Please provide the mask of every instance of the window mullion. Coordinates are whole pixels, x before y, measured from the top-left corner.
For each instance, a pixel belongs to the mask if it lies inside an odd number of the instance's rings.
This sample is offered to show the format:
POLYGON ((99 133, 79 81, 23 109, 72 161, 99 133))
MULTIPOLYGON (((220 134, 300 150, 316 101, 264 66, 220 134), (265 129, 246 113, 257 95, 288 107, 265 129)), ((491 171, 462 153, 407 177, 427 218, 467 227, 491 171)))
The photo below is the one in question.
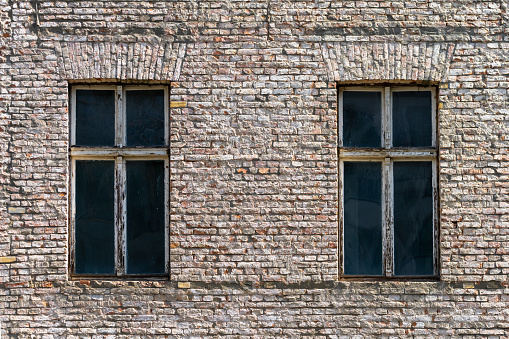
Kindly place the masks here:
POLYGON ((393 168, 391 158, 385 158, 383 165, 383 200, 383 213, 382 211, 383 219, 383 252, 385 276, 389 277, 393 276, 394 258, 394 229, 393 206, 393 177, 392 170, 393 168))
POLYGON ((116 110, 115 119, 116 123, 115 138, 115 143, 117 147, 123 147, 125 144, 124 139, 125 141, 124 125, 125 127, 125 105, 123 105, 124 97, 122 86, 116 86, 116 110))
POLYGON ((391 148, 392 144, 391 139, 392 141, 391 129, 392 131, 391 106, 391 92, 390 87, 384 87, 384 102, 382 112, 382 121, 383 139, 383 143, 382 147, 387 149, 391 148))
POLYGON ((125 167, 125 159, 120 156, 115 158, 115 236, 116 250, 115 254, 116 262, 116 272, 117 276, 123 276, 125 273, 125 258, 126 254, 125 247, 126 242, 125 235, 126 208, 125 193, 125 184, 126 180, 125 167))

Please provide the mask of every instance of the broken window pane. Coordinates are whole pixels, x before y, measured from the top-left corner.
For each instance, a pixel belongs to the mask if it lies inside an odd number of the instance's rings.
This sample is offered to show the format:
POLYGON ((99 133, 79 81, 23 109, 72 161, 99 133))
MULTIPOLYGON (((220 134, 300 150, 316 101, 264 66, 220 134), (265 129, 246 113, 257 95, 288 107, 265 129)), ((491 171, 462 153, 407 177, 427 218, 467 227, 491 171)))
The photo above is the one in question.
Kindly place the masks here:
POLYGON ((126 223, 127 245, 127 253, 126 274, 156 274, 165 272, 165 198, 164 175, 164 161, 126 161, 126 175, 127 219, 126 223))
POLYGON ((382 193, 382 168, 380 162, 344 162, 344 273, 348 275, 382 275, 382 209, 381 205, 382 193))
POLYGON ((165 142, 164 137, 164 90, 126 90, 126 108, 127 130, 127 146, 164 146, 165 142))
POLYGON ((432 124, 431 91, 408 91, 400 92, 393 92, 393 147, 423 147, 432 145, 432 124))
POLYGON ((113 146, 115 141, 115 90, 93 90, 77 89, 76 92, 76 145, 83 146, 113 146))
POLYGON ((343 91, 343 146, 350 147, 381 147, 381 92, 363 91, 343 91))
POLYGON ((394 180, 394 253, 395 275, 433 275, 433 199, 432 176, 432 162, 394 162, 393 166, 394 180))
POLYGON ((114 161, 76 161, 75 184, 75 255, 75 274, 115 274, 114 235, 114 161))

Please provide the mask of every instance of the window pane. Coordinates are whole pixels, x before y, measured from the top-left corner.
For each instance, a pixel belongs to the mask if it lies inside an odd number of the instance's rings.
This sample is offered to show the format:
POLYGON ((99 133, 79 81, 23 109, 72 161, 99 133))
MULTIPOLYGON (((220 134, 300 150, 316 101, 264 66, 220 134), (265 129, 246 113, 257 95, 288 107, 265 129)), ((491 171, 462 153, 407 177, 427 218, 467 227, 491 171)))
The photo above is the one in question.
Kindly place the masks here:
POLYGON ((126 168, 127 181, 126 186, 127 208, 127 256, 126 273, 133 274, 165 273, 165 206, 164 161, 126 161, 126 168))
POLYGON ((432 146, 432 128, 431 91, 408 91, 406 92, 393 92, 393 147, 407 147, 432 146))
POLYGON ((75 223, 75 274, 115 274, 114 243, 114 161, 76 161, 75 183, 75 202, 76 206, 75 223))
POLYGON ((381 92, 353 91, 343 91, 343 145, 347 147, 381 147, 381 92))
POLYGON ((164 90, 127 90, 126 93, 127 146, 164 146, 164 90))
POLYGON ((85 146, 113 146, 115 141, 115 90, 82 90, 80 89, 76 91, 76 145, 85 146))
POLYGON ((344 272, 348 275, 382 275, 382 209, 381 205, 382 193, 382 168, 380 162, 344 162, 344 272))
POLYGON ((396 275, 433 275, 433 211, 432 162, 394 162, 393 170, 394 174, 394 258, 396 275))

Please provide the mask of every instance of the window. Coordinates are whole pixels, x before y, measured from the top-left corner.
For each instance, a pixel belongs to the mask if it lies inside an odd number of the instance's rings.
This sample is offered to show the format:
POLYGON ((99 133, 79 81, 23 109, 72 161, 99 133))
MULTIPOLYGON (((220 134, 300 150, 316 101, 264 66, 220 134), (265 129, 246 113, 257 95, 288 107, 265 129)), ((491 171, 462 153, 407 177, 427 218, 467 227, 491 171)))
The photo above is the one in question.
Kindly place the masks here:
POLYGON ((340 276, 345 277, 428 277, 437 275, 437 192, 436 103, 436 91, 434 87, 343 87, 338 89, 339 117, 340 217, 340 276))
POLYGON ((71 247, 70 270, 74 276, 137 277, 150 276, 167 276, 169 272, 168 235, 169 220, 169 165, 168 161, 169 125, 168 107, 169 91, 167 86, 73 86, 71 93, 71 247))

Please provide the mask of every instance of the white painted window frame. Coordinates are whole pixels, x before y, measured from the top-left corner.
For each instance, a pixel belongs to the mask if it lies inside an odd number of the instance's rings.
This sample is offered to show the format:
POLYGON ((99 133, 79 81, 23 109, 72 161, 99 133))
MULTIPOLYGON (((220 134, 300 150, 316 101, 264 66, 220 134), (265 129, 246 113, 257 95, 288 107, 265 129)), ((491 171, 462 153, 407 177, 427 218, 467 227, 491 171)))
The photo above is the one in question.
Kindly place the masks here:
POLYGON ((71 87, 71 94, 70 137, 71 145, 69 153, 70 157, 70 185, 71 189, 70 200, 70 262, 69 269, 71 273, 71 277, 80 278, 84 277, 125 279, 140 278, 169 278, 170 271, 169 240, 170 174, 168 153, 170 144, 169 127, 169 86, 163 85, 76 85, 71 87), (115 217, 115 275, 75 274, 75 231, 74 233, 76 207, 75 203, 76 193, 75 173, 76 163, 81 160, 115 161, 115 187, 114 191, 115 203, 114 209, 115 217), (126 163, 130 160, 164 160, 165 208, 165 272, 161 274, 125 274, 125 266, 127 253, 126 248, 126 163), (99 90, 115 90, 115 146, 111 147, 97 146, 75 146, 76 142, 76 93, 78 89, 99 90), (156 147, 126 147, 126 112, 124 102, 126 90, 157 90, 164 89, 164 146, 156 147))
POLYGON ((377 87, 357 86, 338 86, 338 124, 339 194, 339 259, 340 263, 339 278, 395 278, 399 279, 439 277, 439 223, 438 216, 439 212, 438 205, 437 117, 437 88, 430 86, 382 86, 377 87), (405 161, 426 161, 432 163, 433 221, 433 255, 434 271, 433 276, 394 276, 394 239, 393 166, 394 162, 403 162, 405 161), (373 162, 380 162, 382 166, 382 257, 383 275, 377 276, 344 275, 344 268, 344 168, 344 162, 356 162, 368 161, 373 162), (399 91, 431 91, 432 105, 432 142, 430 147, 424 147, 392 148, 392 93, 399 91), (358 91, 381 92, 382 96, 381 139, 381 147, 343 147, 343 95, 344 91, 358 91))

